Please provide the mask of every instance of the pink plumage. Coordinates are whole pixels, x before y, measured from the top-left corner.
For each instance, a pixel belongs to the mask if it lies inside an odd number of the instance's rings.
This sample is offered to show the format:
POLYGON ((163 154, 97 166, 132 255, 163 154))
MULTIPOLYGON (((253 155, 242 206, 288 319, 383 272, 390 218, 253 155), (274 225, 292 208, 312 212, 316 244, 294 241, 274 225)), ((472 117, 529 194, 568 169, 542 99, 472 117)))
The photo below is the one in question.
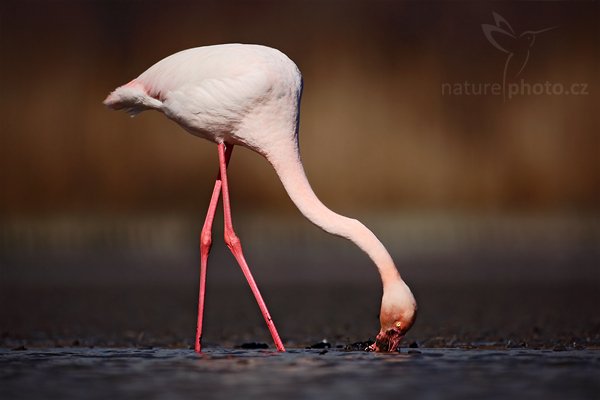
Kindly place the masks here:
POLYGON ((217 203, 221 194, 223 198, 225 225, 225 240, 239 264, 255 296, 278 350, 285 351, 281 340, 244 257, 239 240, 232 227, 226 167, 234 145, 242 145, 264 156, 273 166, 290 197, 306 218, 327 232, 349 239, 367 253, 377 267, 382 278, 383 292, 380 316, 381 326, 377 339, 371 350, 394 351, 405 333, 413 324, 416 316, 416 302, 410 290, 400 276, 389 253, 371 231, 358 221, 335 213, 329 209, 317 198, 306 177, 300 158, 298 144, 298 129, 302 79, 299 69, 286 55, 277 50, 260 45, 226 44, 184 50, 161 60, 132 81, 114 90, 103 103, 113 109, 123 109, 133 116, 145 110, 158 110, 192 134, 217 143, 219 152, 219 172, 201 235, 201 250, 200 287, 196 351, 200 351, 207 261, 212 241, 211 230, 217 203))

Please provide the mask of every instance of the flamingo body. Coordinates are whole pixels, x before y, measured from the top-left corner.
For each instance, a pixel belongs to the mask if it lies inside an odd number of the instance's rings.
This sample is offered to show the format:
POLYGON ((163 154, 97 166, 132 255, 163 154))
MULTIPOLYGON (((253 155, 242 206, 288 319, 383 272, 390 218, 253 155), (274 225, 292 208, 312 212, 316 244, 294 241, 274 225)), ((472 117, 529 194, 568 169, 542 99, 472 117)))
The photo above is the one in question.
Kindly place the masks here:
POLYGON ((176 53, 158 62, 129 83, 114 90, 103 103, 113 109, 124 109, 133 116, 143 111, 153 109, 161 112, 192 134, 217 143, 219 147, 220 173, 216 183, 205 224, 201 236, 201 273, 198 329, 196 350, 200 352, 200 345, 206 264, 211 242, 210 232, 217 202, 222 191, 225 216, 225 240, 241 267, 255 295, 278 349, 283 350, 281 342, 243 256, 239 240, 233 231, 229 209, 226 169, 233 145, 242 145, 264 156, 273 166, 290 197, 306 218, 327 232, 349 239, 366 252, 378 268, 383 284, 383 293, 380 316, 381 329, 371 350, 395 351, 402 337, 414 322, 416 315, 416 302, 409 288, 401 278, 389 253, 371 231, 358 221, 335 213, 326 207, 315 195, 306 177, 299 155, 298 142, 299 109, 302 90, 302 77, 296 65, 283 52, 261 45, 226 44, 189 49, 176 53))
POLYGON ((275 49, 257 45, 227 44, 188 49, 174 54, 158 62, 128 84, 118 88, 105 100, 105 104, 114 109, 125 108, 132 116, 148 109, 154 109, 162 112, 192 134, 217 143, 228 143, 242 145, 266 156, 277 149, 279 143, 296 143, 298 106, 302 89, 302 80, 300 72, 296 66, 287 56, 275 49))

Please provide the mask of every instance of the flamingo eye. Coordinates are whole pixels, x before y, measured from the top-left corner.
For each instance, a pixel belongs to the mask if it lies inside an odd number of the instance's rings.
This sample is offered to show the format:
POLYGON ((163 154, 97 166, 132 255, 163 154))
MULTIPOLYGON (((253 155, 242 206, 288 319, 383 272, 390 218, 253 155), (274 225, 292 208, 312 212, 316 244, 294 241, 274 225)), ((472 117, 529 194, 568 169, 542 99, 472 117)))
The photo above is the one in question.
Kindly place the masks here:
POLYGON ((397 328, 400 328, 402 324, 400 323, 402 322, 396 322, 395 325, 397 328))

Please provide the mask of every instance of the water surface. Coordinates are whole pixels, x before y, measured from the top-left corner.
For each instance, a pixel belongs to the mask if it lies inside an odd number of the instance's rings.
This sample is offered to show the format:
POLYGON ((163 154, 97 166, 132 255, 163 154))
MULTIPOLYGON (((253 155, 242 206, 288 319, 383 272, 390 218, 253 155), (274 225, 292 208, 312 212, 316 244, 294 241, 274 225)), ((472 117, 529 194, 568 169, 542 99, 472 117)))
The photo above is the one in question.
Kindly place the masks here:
POLYGON ((564 351, 530 350, 403 349, 399 354, 384 354, 326 349, 290 349, 285 354, 268 350, 208 349, 200 356, 189 350, 153 348, 149 349, 123 348, 48 348, 31 350, 0 350, 0 397, 4 399, 23 399, 27 398, 62 399, 77 398, 98 399, 117 398, 172 399, 196 397, 204 399, 267 398, 306 399, 310 398, 327 399, 403 398, 418 399, 448 398, 453 399, 476 398, 504 399, 508 398, 583 399, 593 398, 600 393, 600 352, 595 350, 564 351))

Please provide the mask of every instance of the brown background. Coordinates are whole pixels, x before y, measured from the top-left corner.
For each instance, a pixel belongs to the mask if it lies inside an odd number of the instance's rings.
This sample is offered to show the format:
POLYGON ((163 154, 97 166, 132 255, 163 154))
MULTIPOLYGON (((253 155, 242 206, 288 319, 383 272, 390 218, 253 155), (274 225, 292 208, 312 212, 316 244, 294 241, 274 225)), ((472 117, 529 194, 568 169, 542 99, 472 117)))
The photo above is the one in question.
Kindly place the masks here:
MULTIPOLYGON (((376 233, 391 253, 420 303, 419 319, 403 346, 415 340, 429 347, 452 347, 459 343, 494 343, 498 346, 596 346, 600 339, 597 309, 600 278, 600 195, 598 85, 599 59, 598 2, 515 2, 281 1, 131 1, 1 1, 0 12, 0 347, 39 346, 187 346, 193 342, 198 272, 198 238, 216 172, 216 146, 188 134, 158 113, 145 113, 132 120, 126 114, 108 111, 101 103, 107 94, 162 58, 183 48, 229 42, 260 43, 281 49, 299 65, 305 80, 301 120, 301 150, 307 174, 318 196, 335 211, 359 218, 376 233), (506 18, 517 32, 557 27, 538 36, 521 78, 527 83, 586 84, 588 96, 518 96, 504 103, 501 96, 442 96, 443 83, 500 83, 506 56, 485 40, 481 25, 493 23, 493 10, 506 18)), ((285 340, 292 347, 326 338, 343 344, 377 333, 380 290, 379 277, 367 257, 349 242, 325 234, 308 223, 293 206, 267 162, 246 149, 237 149, 229 169, 235 225, 250 265, 285 340)), ((271 341, 242 276, 222 241, 222 220, 218 213, 209 268, 205 341, 230 347, 245 341, 271 341)))
MULTIPOLYGON (((407 211, 416 210, 595 212, 600 199, 598 115, 597 111, 598 45, 597 3, 570 3, 390 2, 252 2, 35 2, 3 2, 1 9, 1 81, 0 212, 2 216, 81 212, 196 211, 204 207, 216 168, 216 147, 191 136, 157 113, 147 113, 134 120, 107 110, 100 103, 109 91, 133 78, 159 59, 184 48, 227 42, 260 43, 281 49, 297 63, 306 78, 301 121, 301 146, 305 167, 317 193, 334 209, 407 211), (493 23, 492 10, 505 17, 517 32, 557 26, 555 30, 539 35, 522 77, 527 82, 586 83, 589 96, 520 96, 504 103, 500 96, 441 96, 442 82, 500 82, 505 55, 491 46, 482 33, 482 23, 493 23)), ((247 151, 238 151, 231 169, 236 207, 266 209, 270 214, 294 210, 266 162, 247 151)))
MULTIPOLYGON (((347 1, 303 2, 271 1, 206 2, 4 1, 0 7, 0 190, 0 251, 3 282, 81 282, 150 281, 197 282, 197 240, 218 164, 215 145, 191 136, 158 113, 149 112, 134 118, 108 110, 100 104, 111 89, 132 79, 161 58, 184 48, 227 42, 261 43, 281 49, 299 65, 305 80, 301 119, 301 150, 306 170, 316 192, 333 210, 361 219, 382 239, 410 283, 465 280, 511 282, 548 280, 553 282, 598 281, 600 181, 598 119, 598 2, 535 2, 531 3, 347 1), (504 102, 501 96, 442 96, 443 83, 500 83, 506 55, 494 48, 483 35, 481 24, 492 24, 494 11, 506 18, 517 32, 557 27, 538 36, 521 78, 527 83, 586 84, 588 96, 521 95, 504 102)), ((323 233, 304 220, 287 197, 274 172, 262 158, 245 149, 237 149, 230 168, 234 221, 259 282, 352 281, 378 287, 376 270, 355 246, 323 233)), ((221 242, 221 218, 217 218, 212 264, 233 264, 221 242)), ((211 280, 243 283, 238 270, 215 267, 211 280)))

